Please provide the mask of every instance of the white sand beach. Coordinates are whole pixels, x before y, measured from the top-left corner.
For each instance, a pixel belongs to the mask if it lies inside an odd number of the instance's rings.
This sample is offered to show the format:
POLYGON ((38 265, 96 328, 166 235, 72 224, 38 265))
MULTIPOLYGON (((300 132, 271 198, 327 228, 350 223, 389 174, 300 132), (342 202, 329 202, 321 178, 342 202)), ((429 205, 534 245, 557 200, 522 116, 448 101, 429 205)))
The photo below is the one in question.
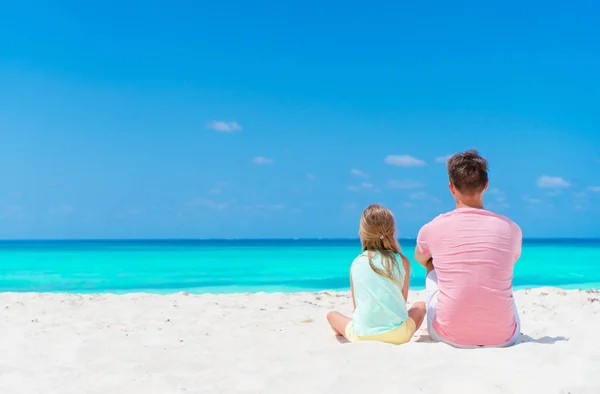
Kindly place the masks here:
MULTIPOLYGON (((0 394, 125 393, 393 393, 600 393, 600 295, 597 291, 561 290, 550 287, 517 292, 516 299, 522 323, 521 343, 511 348, 460 350, 430 341, 423 327, 410 343, 399 346, 376 343, 343 344, 335 338, 325 320, 325 313, 334 308, 348 313, 352 310, 348 294, 331 292, 284 294, 192 295, 180 294, 165 296, 145 294, 115 295, 86 295, 15 293, 0 293, 1 320, 0 394)), ((410 300, 422 300, 423 293, 413 292, 410 300)))

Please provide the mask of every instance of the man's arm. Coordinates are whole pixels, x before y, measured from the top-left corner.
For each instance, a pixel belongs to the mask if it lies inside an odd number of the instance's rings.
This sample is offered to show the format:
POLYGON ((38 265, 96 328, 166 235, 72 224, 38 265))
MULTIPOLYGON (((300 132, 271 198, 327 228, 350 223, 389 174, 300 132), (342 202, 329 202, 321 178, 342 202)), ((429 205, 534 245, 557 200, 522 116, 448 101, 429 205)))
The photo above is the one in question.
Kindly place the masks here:
POLYGON ((431 252, 429 250, 427 225, 424 225, 420 230, 418 234, 416 244, 414 257, 417 262, 428 270, 433 269, 431 252))
POLYGON ((426 268, 431 264, 432 260, 432 259, 431 255, 429 251, 425 252, 421 251, 419 247, 419 245, 417 245, 415 249, 415 260, 421 265, 426 268))
POLYGON ((522 233, 520 227, 516 224, 514 224, 515 238, 515 263, 520 258, 522 250, 522 233))

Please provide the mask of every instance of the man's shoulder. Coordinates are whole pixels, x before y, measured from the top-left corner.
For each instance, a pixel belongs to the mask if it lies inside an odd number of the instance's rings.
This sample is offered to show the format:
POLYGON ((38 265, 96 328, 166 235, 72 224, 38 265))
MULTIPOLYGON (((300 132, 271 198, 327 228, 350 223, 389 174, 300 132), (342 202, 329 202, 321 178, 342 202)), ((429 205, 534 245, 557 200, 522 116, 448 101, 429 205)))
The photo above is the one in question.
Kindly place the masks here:
POLYGON ((428 227, 437 225, 449 221, 447 220, 451 220, 455 211, 452 211, 440 214, 422 227, 428 227))
POLYGON ((417 242, 428 242, 427 240, 434 234, 442 232, 445 225, 451 217, 452 212, 448 212, 437 216, 429 222, 422 226, 418 234, 417 238, 417 242))
MULTIPOLYGON (((433 227, 442 226, 445 224, 450 223, 456 220, 459 220, 459 217, 464 213, 460 210, 453 210, 448 212, 441 214, 437 216, 432 220, 428 223, 423 226, 423 228, 429 227, 433 227)), ((514 230, 520 232, 520 228, 513 220, 508 217, 491 211, 483 210, 479 210, 478 214, 483 216, 492 217, 507 224, 509 226, 514 230)), ((467 213, 472 215, 472 212, 467 213)))
POLYGON ((496 213, 495 212, 487 211, 489 214, 504 222, 517 232, 517 229, 520 233, 522 231, 521 230, 517 223, 508 217, 507 216, 496 213))

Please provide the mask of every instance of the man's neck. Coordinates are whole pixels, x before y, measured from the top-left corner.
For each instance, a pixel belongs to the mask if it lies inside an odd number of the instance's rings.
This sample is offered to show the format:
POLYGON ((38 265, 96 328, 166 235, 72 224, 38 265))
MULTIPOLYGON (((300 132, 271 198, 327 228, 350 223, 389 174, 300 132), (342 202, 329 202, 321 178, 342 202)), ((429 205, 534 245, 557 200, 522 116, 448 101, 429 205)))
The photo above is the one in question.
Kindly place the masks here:
POLYGON ((468 208, 483 209, 483 202, 482 200, 472 201, 465 201, 457 200, 456 203, 456 207, 457 209, 464 208, 468 208))

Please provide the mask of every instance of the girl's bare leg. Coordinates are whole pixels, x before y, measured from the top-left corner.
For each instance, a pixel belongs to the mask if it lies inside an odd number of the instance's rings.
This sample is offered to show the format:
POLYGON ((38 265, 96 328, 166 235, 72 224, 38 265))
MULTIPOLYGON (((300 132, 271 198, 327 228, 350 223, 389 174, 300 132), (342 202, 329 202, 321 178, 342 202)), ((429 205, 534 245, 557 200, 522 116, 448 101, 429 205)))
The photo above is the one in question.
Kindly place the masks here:
POLYGON ((353 320, 338 312, 328 312, 327 315, 327 319, 329 323, 335 334, 340 336, 344 336, 345 329, 348 323, 349 323, 353 320))

